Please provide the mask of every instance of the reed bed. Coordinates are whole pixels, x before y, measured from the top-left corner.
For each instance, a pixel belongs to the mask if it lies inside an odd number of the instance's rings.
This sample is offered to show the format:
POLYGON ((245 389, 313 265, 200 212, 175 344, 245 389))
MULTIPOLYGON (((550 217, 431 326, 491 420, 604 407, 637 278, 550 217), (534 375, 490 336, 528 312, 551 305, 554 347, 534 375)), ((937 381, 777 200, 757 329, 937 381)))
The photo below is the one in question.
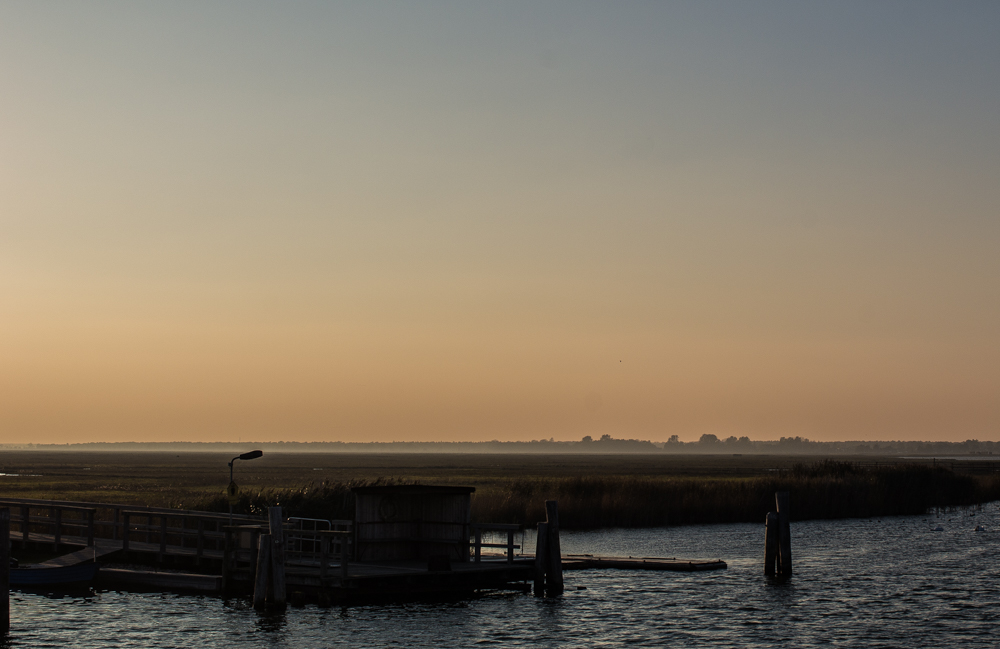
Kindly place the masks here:
POLYGON ((587 477, 547 480, 519 480, 489 486, 477 492, 473 502, 473 518, 495 522, 544 521, 544 499, 559 500, 560 525, 568 529, 592 529, 610 527, 648 527, 707 523, 762 522, 767 512, 775 509, 774 492, 790 491, 792 520, 799 520, 922 514, 934 508, 965 507, 1000 499, 1000 481, 956 474, 945 469, 920 466, 898 466, 870 469, 839 463, 824 463, 820 466, 800 467, 773 476, 749 478, 697 478, 587 477))
MULTIPOLYGON (((918 465, 894 465, 872 468, 841 462, 827 461, 759 477, 730 477, 610 476, 539 478, 523 477, 480 484, 472 500, 473 522, 518 523, 532 524, 545 519, 544 500, 559 500, 560 524, 564 529, 592 529, 612 527, 649 527, 692 524, 740 522, 762 522, 767 512, 774 510, 774 492, 790 491, 792 519, 799 520, 922 514, 934 508, 966 507, 1000 499, 1000 478, 960 475, 943 468, 918 465)), ((233 510, 239 513, 261 513, 269 506, 281 505, 289 516, 346 520, 353 517, 353 487, 406 483, 400 480, 381 478, 373 480, 327 481, 297 489, 268 489, 243 494, 233 510)), ((193 508, 226 512, 229 502, 220 495, 193 504, 193 508)))

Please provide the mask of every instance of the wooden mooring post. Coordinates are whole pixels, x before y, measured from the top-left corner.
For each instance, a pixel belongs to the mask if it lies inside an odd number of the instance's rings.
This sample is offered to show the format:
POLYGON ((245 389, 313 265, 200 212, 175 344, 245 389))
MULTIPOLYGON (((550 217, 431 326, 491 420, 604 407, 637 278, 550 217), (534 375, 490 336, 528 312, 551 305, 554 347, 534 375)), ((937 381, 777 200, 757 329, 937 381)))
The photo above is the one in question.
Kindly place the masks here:
POLYGON ((546 500, 547 529, 548 567, 546 578, 546 591, 548 595, 561 595, 564 590, 558 517, 558 505, 556 500, 546 500))
POLYGON ((764 572, 766 576, 775 576, 778 553, 780 532, 778 524, 778 516, 775 512, 770 512, 766 515, 765 528, 765 549, 764 572))
POLYGON ((548 547, 547 543, 548 537, 547 530, 548 524, 540 521, 537 525, 536 547, 535 554, 535 574, 533 591, 535 596, 540 596, 544 595, 545 577, 546 569, 549 564, 548 555, 548 547))
POLYGON ((792 569, 789 506, 789 492, 776 492, 775 496, 777 513, 771 512, 767 514, 765 524, 765 564, 764 569, 765 575, 786 578, 792 576, 792 569))
POLYGON ((234 556, 238 549, 234 544, 233 538, 234 536, 233 527, 228 525, 223 527, 224 533, 222 571, 221 579, 222 581, 221 588, 224 595, 230 594, 234 588, 233 577, 233 568, 234 556))
POLYGON ((779 558, 779 574, 783 577, 790 577, 792 573, 791 540, 790 537, 789 496, 789 492, 777 492, 775 497, 778 517, 778 526, 780 531, 779 558))
POLYGON ((269 575, 271 564, 271 550, 272 540, 270 534, 260 534, 258 537, 258 544, 255 581, 253 597, 253 607, 258 611, 264 609, 268 593, 268 586, 270 582, 269 575))
POLYGON ((271 585, 270 592, 272 596, 271 605, 277 608, 283 608, 286 604, 286 587, 284 559, 285 555, 283 525, 282 512, 281 507, 269 507, 268 512, 271 541, 271 585))
POLYGON ((0 592, 0 629, 0 638, 8 635, 10 627, 10 607, 9 590, 10 568, 10 508, 0 508, 0 592))

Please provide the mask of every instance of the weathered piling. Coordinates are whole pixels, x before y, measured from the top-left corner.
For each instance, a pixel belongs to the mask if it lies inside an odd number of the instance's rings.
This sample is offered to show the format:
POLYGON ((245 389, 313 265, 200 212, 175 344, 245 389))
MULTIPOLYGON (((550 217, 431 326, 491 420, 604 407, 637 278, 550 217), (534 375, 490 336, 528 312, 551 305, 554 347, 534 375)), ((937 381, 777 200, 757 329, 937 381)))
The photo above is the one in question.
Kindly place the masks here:
MULTIPOLYGON (((224 537, 222 569, 221 574, 221 586, 223 594, 229 594, 233 588, 233 573, 232 566, 234 559, 235 550, 233 538, 233 526, 224 526, 224 537)), ((128 547, 127 526, 126 529, 126 535, 123 539, 123 555, 128 547)), ((124 520, 128 520, 127 514, 124 520)))
POLYGON ((340 542, 339 546, 340 550, 339 554, 340 562, 340 582, 342 587, 345 585, 348 577, 349 547, 349 542, 350 532, 343 531, 339 534, 340 538, 340 542))
POLYGON ((559 595, 563 593, 564 585, 562 571, 562 562, 559 535, 558 512, 558 503, 554 500, 546 501, 547 528, 548 542, 547 541, 549 567, 547 576, 546 591, 548 595, 559 595))
POLYGON ((779 538, 780 539, 778 557, 778 572, 783 577, 790 577, 792 574, 792 564, 791 549, 789 507, 789 492, 777 492, 775 496, 777 509, 778 525, 780 531, 779 538))
POLYGON ((320 554, 319 577, 321 586, 325 586, 327 577, 330 554, 330 548, 331 540, 329 535, 322 535, 320 539, 320 554))
POLYGON ((271 604, 278 608, 283 608, 286 604, 286 586, 284 558, 285 554, 282 512, 281 507, 269 507, 268 512, 271 541, 270 553, 271 557, 271 591, 272 597, 271 604))
POLYGON ((548 536, 547 532, 548 524, 540 521, 537 525, 536 547, 535 554, 535 562, 534 595, 541 596, 544 594, 545 581, 545 574, 549 565, 548 552, 548 536))
POLYGON ((10 623, 10 604, 9 595, 10 561, 10 508, 0 508, 0 636, 5 636, 9 633, 10 623))
POLYGON ((766 515, 765 528, 765 549, 764 570, 765 576, 775 576, 776 572, 776 565, 778 554, 780 529, 778 522, 778 514, 771 512, 766 515))
POLYGON ((258 536, 258 544, 255 580, 253 598, 253 607, 258 610, 264 610, 267 597, 268 586, 270 582, 269 575, 271 563, 271 548, 272 542, 270 534, 262 534, 258 536))

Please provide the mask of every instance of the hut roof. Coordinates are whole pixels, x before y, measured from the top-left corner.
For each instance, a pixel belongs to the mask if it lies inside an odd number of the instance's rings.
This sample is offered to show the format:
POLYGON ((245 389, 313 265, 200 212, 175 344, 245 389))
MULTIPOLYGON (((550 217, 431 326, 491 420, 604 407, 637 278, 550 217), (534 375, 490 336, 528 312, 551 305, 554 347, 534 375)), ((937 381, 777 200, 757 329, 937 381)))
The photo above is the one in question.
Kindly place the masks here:
POLYGON ((449 494, 453 495, 470 494, 475 491, 475 487, 427 485, 412 484, 410 485, 391 485, 356 487, 351 490, 356 494, 404 494, 411 495, 449 494))

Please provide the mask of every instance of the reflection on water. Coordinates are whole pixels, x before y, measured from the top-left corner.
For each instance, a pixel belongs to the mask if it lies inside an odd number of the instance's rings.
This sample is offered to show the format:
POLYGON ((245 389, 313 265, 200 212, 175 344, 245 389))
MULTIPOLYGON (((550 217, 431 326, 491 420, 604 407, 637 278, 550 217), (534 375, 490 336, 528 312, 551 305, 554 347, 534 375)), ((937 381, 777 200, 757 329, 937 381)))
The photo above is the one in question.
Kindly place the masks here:
POLYGON ((37 593, 12 592, 12 647, 237 647, 241 648, 517 646, 567 647, 588 646, 776 646, 784 643, 808 647, 824 645, 935 647, 960 644, 967 647, 995 647, 994 628, 1000 625, 998 547, 1000 540, 1000 502, 978 511, 875 520, 817 521, 792 524, 795 576, 788 582, 766 580, 762 574, 763 525, 727 525, 562 534, 563 552, 725 559, 729 570, 693 574, 619 571, 567 572, 565 597, 543 600, 518 593, 491 594, 473 600, 321 609, 311 605, 275 615, 259 615, 243 601, 168 594, 98 592, 83 596, 48 597, 37 593), (988 531, 973 532, 977 524, 988 531))

